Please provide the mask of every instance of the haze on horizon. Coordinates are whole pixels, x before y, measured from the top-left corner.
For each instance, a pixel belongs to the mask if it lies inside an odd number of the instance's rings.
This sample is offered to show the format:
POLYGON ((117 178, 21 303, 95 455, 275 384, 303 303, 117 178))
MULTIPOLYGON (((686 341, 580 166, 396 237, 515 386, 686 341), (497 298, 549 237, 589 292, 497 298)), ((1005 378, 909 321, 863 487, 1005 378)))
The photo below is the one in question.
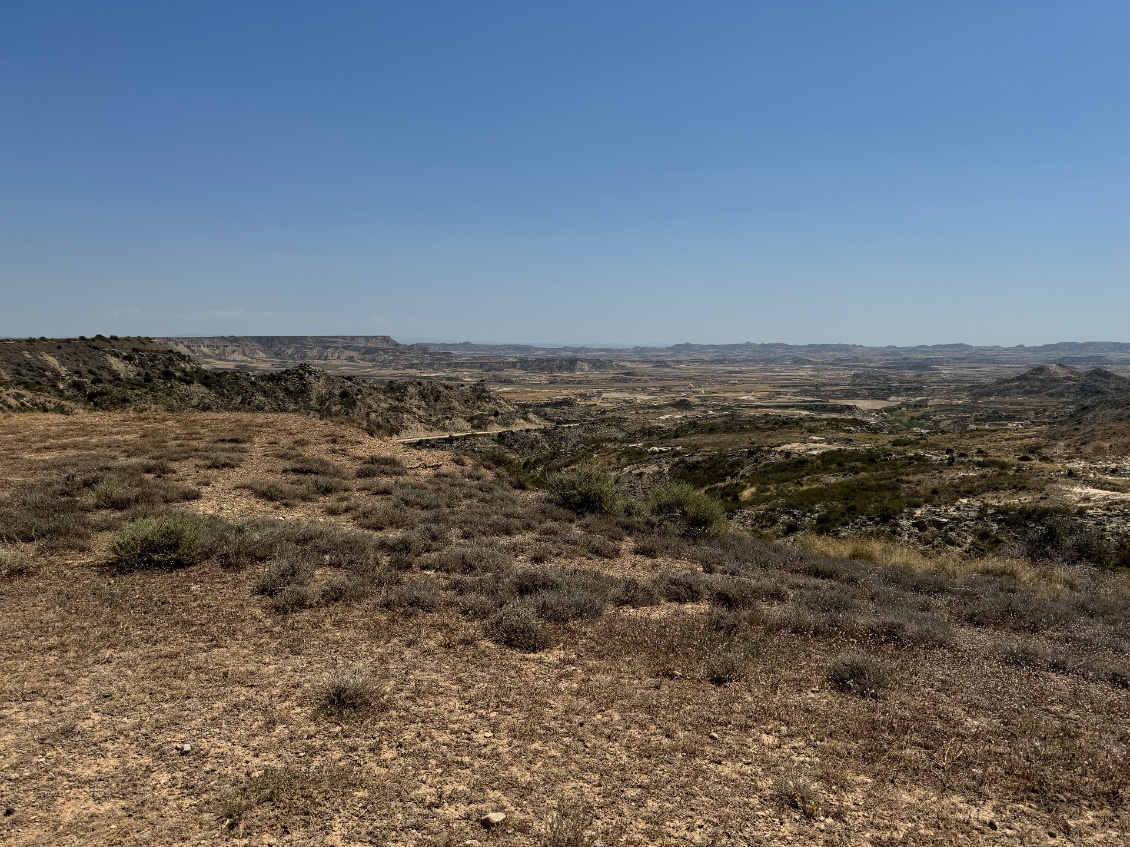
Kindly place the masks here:
POLYGON ((649 345, 680 343, 1038 344, 1072 340, 1130 341, 1130 5, 1116 0, 925 4, 688 2, 460 3, 91 3, 15 0, 0 7, 0 336, 322 334, 387 334, 399 340, 649 345))

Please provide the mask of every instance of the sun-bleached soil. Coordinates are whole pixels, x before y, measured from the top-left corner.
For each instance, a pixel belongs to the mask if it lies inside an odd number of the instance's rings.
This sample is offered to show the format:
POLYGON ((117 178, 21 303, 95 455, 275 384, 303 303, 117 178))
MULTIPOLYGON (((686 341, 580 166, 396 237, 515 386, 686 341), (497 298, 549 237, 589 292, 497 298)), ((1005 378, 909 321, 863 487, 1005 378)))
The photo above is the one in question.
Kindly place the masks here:
POLYGON ((1044 629, 970 622, 963 614, 979 575, 951 576, 929 590, 890 580, 881 567, 768 552, 740 575, 764 592, 735 611, 723 601, 725 572, 693 544, 646 550, 637 530, 569 517, 545 505, 544 494, 495 484, 501 473, 449 453, 416 450, 347 426, 290 415, 92 413, 0 416, 0 475, 5 495, 67 474, 69 467, 153 462, 137 485, 194 487, 198 498, 103 508, 94 485, 90 537, 71 544, 7 542, 0 608, 0 841, 17 845, 329 844, 333 845, 584 844, 582 831, 600 844, 1126 844, 1130 833, 1130 694, 1125 686, 1127 623, 1093 598, 1125 598, 1124 580, 1067 586, 1065 574, 1019 571, 991 585, 1002 596, 1091 604, 1093 617, 1044 629), (327 554, 301 587, 307 599, 286 609, 259 591, 273 560, 232 564, 211 559, 180 569, 124 572, 109 565, 109 544, 125 520, 145 515, 147 507, 211 515, 230 523, 259 518, 385 539, 442 528, 431 549, 380 548, 381 577, 335 602, 308 599, 349 568, 327 554), (525 572, 572 570, 604 574, 618 586, 689 573, 708 587, 631 606, 608 603, 596 615, 544 622, 548 645, 534 653, 508 647, 491 636, 490 618, 470 611, 465 576, 443 570, 441 553, 475 531, 525 572), (946 623, 938 643, 898 643, 875 638, 870 620, 896 607, 946 623), (891 679, 873 698, 840 691, 828 669, 841 657, 863 653, 891 679), (451 498, 445 506, 403 507, 413 522, 405 529, 363 529, 365 511, 431 487, 451 498), (327 714, 324 691, 344 674, 366 680, 367 706, 327 714), (1018 645, 1086 653, 1069 672, 1010 659, 1018 645), (510 516, 497 538, 460 516, 476 491, 493 498, 473 520, 510 516), (353 472, 372 456, 397 458, 404 470, 376 483, 353 472), (551 841, 549 826, 558 809, 577 822, 574 841, 551 841), (409 592, 434 583, 438 594, 424 603, 409 592), (492 811, 507 817, 489 829, 481 821, 492 811), (288 470, 305 462, 319 474, 288 470))

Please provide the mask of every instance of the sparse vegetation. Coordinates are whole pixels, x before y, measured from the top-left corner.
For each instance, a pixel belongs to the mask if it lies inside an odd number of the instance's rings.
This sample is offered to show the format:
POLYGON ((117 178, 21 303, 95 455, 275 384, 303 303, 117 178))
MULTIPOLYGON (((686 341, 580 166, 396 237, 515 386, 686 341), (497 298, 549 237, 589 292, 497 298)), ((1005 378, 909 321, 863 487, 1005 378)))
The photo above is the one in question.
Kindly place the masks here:
POLYGON ((579 402, 538 408, 580 425, 425 443, 416 457, 351 427, 306 417, 222 414, 0 417, 8 450, 0 459, 0 575, 5 583, 3 694, 14 761, 36 762, 10 783, 15 821, 61 844, 125 821, 118 805, 90 812, 80 829, 52 804, 96 766, 112 787, 142 776, 160 804, 127 809, 167 843, 206 841, 219 823, 248 841, 282 832, 315 841, 331 827, 355 840, 455 843, 481 839, 487 802, 508 816, 487 838, 554 845, 708 839, 735 821, 773 820, 773 836, 800 841, 882 830, 882 820, 911 821, 928 808, 933 843, 976 841, 979 809, 1034 843, 1070 824, 1076 840, 1118 843, 1130 678, 1130 589, 1120 565, 1116 513, 1060 503, 1045 477, 1121 495, 1121 464, 1107 459, 1101 479, 1064 473, 1064 440, 1097 435, 938 431, 910 408, 871 418, 725 413, 698 395, 690 408, 655 405, 645 428, 628 413, 579 402), (824 499, 868 478, 906 505, 884 520, 874 486, 830 509, 824 499), (598 802, 577 815, 567 800, 547 817, 561 791, 598 802), (55 817, 29 823, 19 810, 36 803, 55 817), (693 810, 671 807, 669 797, 695 797, 693 810), (378 668, 381 682, 345 668, 378 668))

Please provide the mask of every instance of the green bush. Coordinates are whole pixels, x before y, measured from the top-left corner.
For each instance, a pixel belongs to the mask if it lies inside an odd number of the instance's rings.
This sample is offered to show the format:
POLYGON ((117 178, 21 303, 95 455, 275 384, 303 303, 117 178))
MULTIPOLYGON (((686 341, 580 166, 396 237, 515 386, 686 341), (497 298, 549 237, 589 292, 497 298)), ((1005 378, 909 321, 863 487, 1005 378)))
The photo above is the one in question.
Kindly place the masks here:
POLYGON ((701 537, 717 529, 722 523, 724 516, 724 508, 718 500, 685 484, 671 483, 660 486, 652 492, 647 501, 647 511, 654 523, 685 538, 701 537))
POLYGON ((207 520, 201 516, 183 513, 169 512, 133 521, 124 525, 112 543, 110 550, 113 564, 123 570, 131 571, 158 568, 171 568, 189 566, 202 560, 206 554, 207 520))
POLYGON ((586 463, 548 475, 547 486, 554 501, 563 507, 579 514, 604 514, 618 512, 622 507, 622 498, 609 469, 586 463))

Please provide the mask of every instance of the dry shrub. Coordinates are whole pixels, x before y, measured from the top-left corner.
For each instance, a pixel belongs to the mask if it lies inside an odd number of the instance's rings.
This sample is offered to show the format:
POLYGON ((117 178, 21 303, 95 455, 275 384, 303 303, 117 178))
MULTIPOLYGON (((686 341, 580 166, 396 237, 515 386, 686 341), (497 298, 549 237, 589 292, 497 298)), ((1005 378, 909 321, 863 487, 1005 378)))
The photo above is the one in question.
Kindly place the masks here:
POLYGON ((357 505, 355 501, 351 498, 349 494, 343 494, 324 504, 323 509, 324 513, 331 516, 340 516, 351 512, 355 510, 357 505))
POLYGON ((543 564, 552 560, 556 552, 554 548, 550 545, 542 543, 535 543, 527 550, 527 555, 531 563, 536 564, 543 564))
POLYGON ((277 597, 290 588, 305 588, 309 583, 315 571, 315 565, 309 557, 298 552, 292 552, 271 562, 255 582, 254 589, 256 594, 269 597, 277 597))
POLYGON ((846 616, 838 613, 817 611, 801 606, 790 604, 780 611, 770 622, 777 628, 794 634, 821 637, 844 633, 854 629, 853 621, 846 616))
POLYGON ((531 599, 536 608, 538 616, 545 620, 555 622, 566 622, 574 620, 591 620, 600 617, 603 613, 608 594, 608 583, 597 575, 584 572, 565 573, 556 587, 533 595, 531 599))
POLYGON ((773 796, 785 807, 798 811, 807 818, 814 819, 824 816, 824 805, 821 795, 812 781, 794 768, 787 768, 774 782, 773 796))
POLYGON ((347 473, 341 467, 330 461, 321 457, 305 455, 300 454, 293 457, 283 469, 285 473, 301 475, 311 475, 343 478, 347 473))
POLYGON ((315 714, 338 721, 356 720, 362 719, 372 713, 381 700, 381 693, 370 678, 356 671, 348 670, 334 672, 319 687, 314 694, 315 714))
POLYGON ((729 609, 751 608, 762 602, 783 602, 789 600, 789 590, 782 585, 766 580, 754 580, 738 577, 715 579, 712 600, 716 605, 729 609))
POLYGON ((0 579, 9 579, 27 575, 32 572, 34 559, 34 545, 21 545, 12 547, 0 547, 0 579))
POLYGON ((271 610, 279 614, 288 614, 315 606, 317 602, 317 596, 308 585, 292 584, 284 587, 277 593, 271 597, 270 604, 271 610))
POLYGON ((926 647, 935 648, 947 646, 953 639, 953 629, 949 622, 933 614, 902 611, 893 612, 870 621, 864 625, 865 631, 877 641, 901 647, 926 647))
POLYGON ((1045 646, 1026 642, 1011 645, 1002 651, 1001 658, 1005 663, 1018 667, 1044 671, 1050 671, 1063 674, 1069 674, 1079 670, 1079 664, 1065 653, 1045 646))
POLYGON ((359 782, 355 775, 335 766, 305 770, 288 767, 269 767, 249 775, 221 799, 217 811, 225 829, 232 830, 240 826, 247 815, 262 806, 271 806, 291 812, 310 813, 323 808, 329 803, 355 789, 359 782))
POLYGON ((424 481, 409 480, 397 481, 392 488, 392 497, 395 504, 420 511, 429 512, 450 508, 452 504, 451 499, 442 491, 424 481))
POLYGON ((426 564, 435 570, 448 573, 478 573, 507 570, 513 566, 513 557, 509 552, 492 545, 480 543, 456 544, 427 558, 426 564))
POLYGON ((1047 597, 1027 591, 1014 592, 997 590, 992 583, 979 579, 972 582, 978 594, 958 608, 958 614, 961 620, 973 626, 1004 628, 1033 632, 1038 632, 1069 623, 1075 616, 1071 604, 1062 598, 1047 597))
POLYGON ((659 593, 652 584, 645 583, 634 577, 628 577, 619 581, 613 589, 609 598, 613 605, 640 608, 658 604, 662 599, 659 593))
POLYGON ((409 613, 433 611, 441 607, 446 598, 445 592, 432 580, 427 578, 407 579, 402 583, 388 589, 381 604, 388 608, 409 613))
POLYGON ((354 601, 363 598, 369 591, 372 584, 371 580, 349 572, 330 575, 321 586, 318 595, 318 601, 320 605, 328 605, 333 603, 354 601))
POLYGON ((408 474, 408 469, 400 458, 393 456, 374 455, 366 458, 355 472, 355 476, 360 479, 403 476, 408 474))
POLYGON ((620 544, 599 536, 586 534, 580 537, 581 547, 585 553, 593 557, 614 560, 620 556, 620 544))
POLYGON ((551 634, 540 620, 536 610, 526 602, 518 601, 507 604, 484 623, 484 633, 490 640, 502 645, 526 652, 537 652, 552 645, 553 639, 551 634))
POLYGON ((541 842, 541 847, 594 847, 598 842, 596 836, 589 831, 594 821, 593 811, 583 803, 562 802, 547 823, 545 836, 541 842))
POLYGON ((121 511, 139 507, 195 500, 201 497, 200 491, 193 486, 168 482, 159 478, 172 472, 172 467, 163 462, 141 461, 112 467, 91 487, 95 508, 109 509, 121 511), (157 477, 151 479, 147 474, 157 477))
POLYGON ((829 667, 827 674, 828 681, 835 690, 858 697, 875 699, 882 695, 892 684, 891 674, 884 664, 874 657, 864 653, 855 653, 842 656, 834 660, 829 667))
POLYGON ((91 535, 91 527, 80 500, 59 491, 54 485, 40 484, 21 488, 0 501, 0 542, 8 544, 37 542, 46 547, 58 549, 82 546, 91 535))
POLYGON ((321 475, 311 475, 306 478, 304 488, 308 491, 320 496, 333 494, 349 489, 348 484, 335 476, 321 475))
POLYGON ((218 470, 239 468, 243 463, 244 459, 244 454, 228 450, 218 450, 209 453, 199 459, 200 468, 218 470))
POLYGON ((704 665, 704 674, 707 681, 714 685, 723 686, 744 679, 748 671, 749 663, 747 655, 741 650, 731 645, 720 645, 707 656, 704 665))
POLYGON ((651 534, 636 538, 633 542, 633 553, 648 558, 681 558, 687 554, 688 546, 682 539, 664 534, 651 534))
POLYGON ((284 505, 292 505, 297 502, 312 499, 312 492, 302 487, 292 485, 266 477, 255 477, 235 487, 250 491, 256 498, 269 502, 275 502, 284 505))
POLYGON ((378 532, 393 529, 402 529, 416 526, 420 521, 420 515, 416 512, 401 506, 379 503, 360 507, 353 512, 353 521, 362 528, 378 532))
POLYGON ((660 676, 705 679, 711 676, 707 661, 718 651, 731 646, 738 650, 744 647, 715 629, 710 617, 699 612, 690 613, 677 609, 657 617, 611 616, 605 619, 605 623, 594 630, 594 642, 606 655, 618 657, 631 656, 635 658, 633 663, 645 667, 660 676))
POLYGON ((652 585, 656 592, 665 600, 676 603, 692 603, 702 600, 707 594, 709 590, 702 576, 694 571, 675 574, 665 573, 653 578, 652 585))

